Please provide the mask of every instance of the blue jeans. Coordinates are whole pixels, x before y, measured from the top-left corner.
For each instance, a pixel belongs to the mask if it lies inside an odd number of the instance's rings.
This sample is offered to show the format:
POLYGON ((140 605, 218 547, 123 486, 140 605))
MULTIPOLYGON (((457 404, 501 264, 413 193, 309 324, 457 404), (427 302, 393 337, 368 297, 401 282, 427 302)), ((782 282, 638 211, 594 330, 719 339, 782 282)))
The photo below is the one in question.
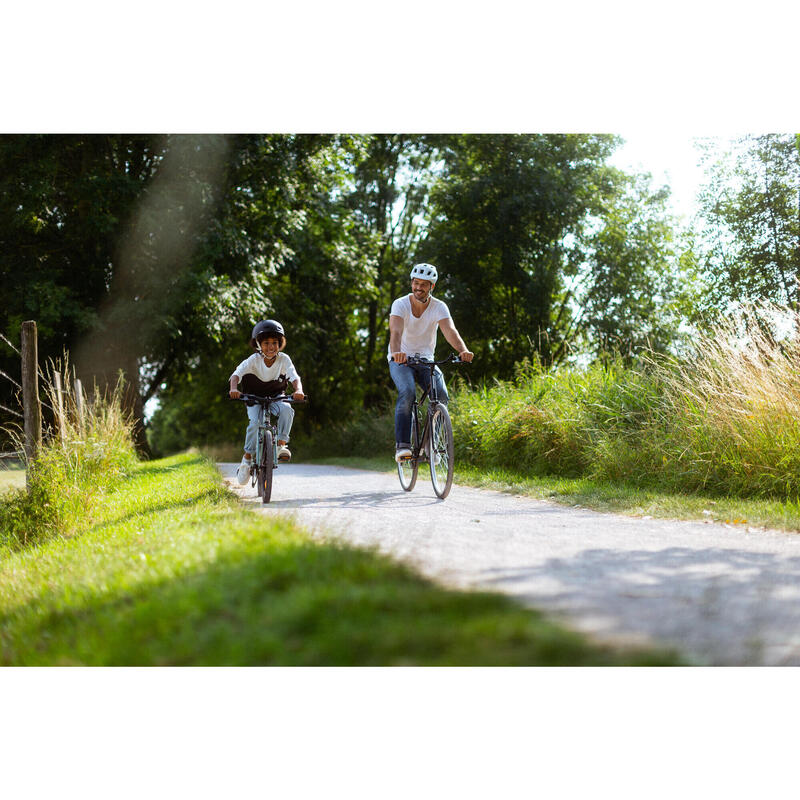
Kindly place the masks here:
MULTIPOLYGON (((398 364, 393 361, 389 362, 390 375, 398 390, 398 397, 395 410, 395 438, 397 447, 410 447, 411 429, 411 409, 415 396, 415 379, 424 390, 428 389, 430 374, 429 367, 418 365, 398 364)), ((436 366, 434 374, 434 378, 439 401, 446 404, 449 399, 441 370, 436 366)))
MULTIPOLYGON (((269 407, 270 412, 278 416, 277 435, 277 440, 288 442, 295 411, 290 404, 282 402, 272 402, 269 407)), ((245 406, 249 420, 246 432, 244 451, 254 456, 256 452, 257 440, 257 434, 262 407, 258 404, 250 406, 245 406)))

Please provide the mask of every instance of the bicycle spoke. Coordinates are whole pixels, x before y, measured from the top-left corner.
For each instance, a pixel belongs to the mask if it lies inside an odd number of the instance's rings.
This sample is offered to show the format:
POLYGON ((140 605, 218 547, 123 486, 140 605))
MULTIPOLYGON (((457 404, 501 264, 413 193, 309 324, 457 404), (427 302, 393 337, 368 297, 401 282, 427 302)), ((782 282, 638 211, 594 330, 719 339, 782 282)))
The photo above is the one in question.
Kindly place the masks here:
POLYGON ((434 410, 431 420, 431 428, 429 444, 429 454, 431 477, 434 490, 438 497, 444 499, 449 492, 452 484, 453 470, 453 447, 452 426, 446 407, 440 405, 434 410))

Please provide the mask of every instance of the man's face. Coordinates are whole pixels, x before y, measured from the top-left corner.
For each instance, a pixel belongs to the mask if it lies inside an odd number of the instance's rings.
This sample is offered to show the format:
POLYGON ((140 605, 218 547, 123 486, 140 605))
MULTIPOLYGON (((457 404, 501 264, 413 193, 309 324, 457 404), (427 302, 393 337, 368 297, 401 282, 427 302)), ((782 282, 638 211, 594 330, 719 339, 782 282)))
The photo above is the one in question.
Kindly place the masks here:
POLYGON ((275 358, 279 350, 280 344, 280 340, 273 337, 267 337, 260 340, 260 348, 263 355, 269 359, 275 358))
POLYGON ((412 293, 416 299, 422 302, 426 302, 429 295, 434 285, 432 282, 416 278, 412 278, 411 285, 412 293))

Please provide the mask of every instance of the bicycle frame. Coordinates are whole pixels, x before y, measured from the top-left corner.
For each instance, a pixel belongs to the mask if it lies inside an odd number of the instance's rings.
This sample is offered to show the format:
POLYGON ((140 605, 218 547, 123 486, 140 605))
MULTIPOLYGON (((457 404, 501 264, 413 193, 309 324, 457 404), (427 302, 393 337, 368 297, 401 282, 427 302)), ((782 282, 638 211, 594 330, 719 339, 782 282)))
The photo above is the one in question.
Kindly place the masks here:
POLYGON ((462 363, 456 355, 440 361, 431 361, 415 356, 407 359, 406 363, 413 366, 424 366, 429 367, 429 377, 428 388, 423 390, 421 395, 413 401, 411 409, 412 425, 416 433, 416 447, 412 446, 412 453, 411 460, 417 463, 429 463, 429 458, 425 450, 430 433, 430 422, 434 410, 439 403, 437 386, 434 377, 436 366, 452 363, 462 363), (424 425, 420 426, 419 415, 419 410, 424 404, 429 399, 429 407, 425 417, 424 425))

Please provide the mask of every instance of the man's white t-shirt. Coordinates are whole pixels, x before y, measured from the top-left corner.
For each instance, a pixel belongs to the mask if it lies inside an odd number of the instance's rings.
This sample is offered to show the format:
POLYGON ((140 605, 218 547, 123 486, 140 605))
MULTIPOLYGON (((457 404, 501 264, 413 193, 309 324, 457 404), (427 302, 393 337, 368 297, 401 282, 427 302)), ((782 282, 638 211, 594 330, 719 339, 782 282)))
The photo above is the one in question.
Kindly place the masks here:
POLYGON ((254 353, 239 364, 232 374, 229 379, 235 376, 240 380, 245 374, 252 373, 262 381, 266 382, 279 379, 282 374, 291 382, 298 380, 299 376, 289 356, 282 352, 278 352, 275 361, 269 368, 264 362, 263 354, 254 353))
MULTIPOLYGON (((421 357, 433 360, 438 326, 440 321, 451 317, 448 307, 445 303, 431 296, 422 315, 418 318, 412 313, 411 294, 394 300, 391 307, 390 315, 401 317, 404 323, 400 347, 400 351, 414 357, 418 352, 421 357)), ((388 352, 388 361, 392 359, 391 343, 388 352)))

